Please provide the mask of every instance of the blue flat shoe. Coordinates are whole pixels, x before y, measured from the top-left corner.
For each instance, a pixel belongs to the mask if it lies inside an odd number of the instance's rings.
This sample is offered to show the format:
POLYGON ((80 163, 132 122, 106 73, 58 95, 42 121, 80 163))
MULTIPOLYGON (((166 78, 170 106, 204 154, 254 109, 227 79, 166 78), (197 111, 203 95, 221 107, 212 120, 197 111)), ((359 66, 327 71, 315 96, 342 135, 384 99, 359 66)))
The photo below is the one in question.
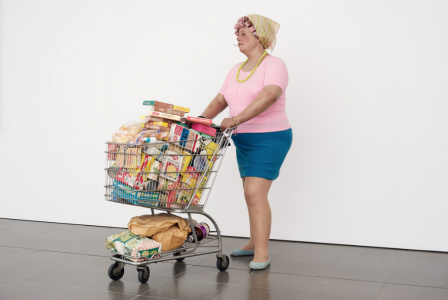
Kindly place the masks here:
POLYGON ((233 256, 253 256, 254 254, 254 250, 247 250, 237 249, 233 251, 232 251, 230 255, 233 256))
POLYGON ((262 270, 266 268, 270 265, 270 256, 268 260, 268 261, 264 263, 260 263, 252 261, 251 261, 249 265, 250 269, 255 270, 262 270))

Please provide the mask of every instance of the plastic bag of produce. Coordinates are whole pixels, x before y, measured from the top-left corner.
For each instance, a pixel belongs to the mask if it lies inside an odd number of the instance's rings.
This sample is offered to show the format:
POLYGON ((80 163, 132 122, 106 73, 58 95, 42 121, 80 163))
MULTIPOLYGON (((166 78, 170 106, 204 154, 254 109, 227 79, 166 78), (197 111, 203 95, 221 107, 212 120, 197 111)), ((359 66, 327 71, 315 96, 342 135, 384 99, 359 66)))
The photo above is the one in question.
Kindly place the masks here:
POLYGON ((125 144, 138 135, 143 130, 141 126, 139 121, 130 121, 121 126, 117 131, 113 133, 112 138, 115 143, 120 143, 125 144))
POLYGON ((128 256, 130 256, 126 258, 136 262, 144 261, 161 252, 162 252, 162 245, 161 243, 149 238, 136 235, 129 231, 125 231, 111 236, 106 239, 105 247, 117 253, 128 256))

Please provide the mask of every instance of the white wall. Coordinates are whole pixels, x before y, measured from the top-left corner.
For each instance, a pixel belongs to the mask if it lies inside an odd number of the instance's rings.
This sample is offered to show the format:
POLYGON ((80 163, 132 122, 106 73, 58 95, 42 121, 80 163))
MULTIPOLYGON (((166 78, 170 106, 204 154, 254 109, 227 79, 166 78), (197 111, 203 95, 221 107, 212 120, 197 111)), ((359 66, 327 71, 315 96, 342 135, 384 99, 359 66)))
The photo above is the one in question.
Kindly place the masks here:
MULTIPOLYGON (((121 124, 144 113, 143 99, 156 99, 190 107, 196 116, 218 92, 227 73, 234 64, 246 59, 234 45, 233 24, 243 14, 256 13, 268 16, 281 24, 276 48, 272 54, 286 61, 290 77, 287 93, 287 112, 294 131, 294 145, 270 194, 273 217, 272 239, 448 251, 447 227, 448 189, 447 53, 448 5, 446 1, 271 1, 120 1, 102 0, 76 1, 58 0, 48 1, 0 0, 0 217, 34 220, 124 227, 132 216, 150 212, 142 208, 113 204, 103 200, 104 143, 121 124)), ((228 153, 206 211, 217 219, 225 236, 249 236, 248 220, 233 147, 228 153)))

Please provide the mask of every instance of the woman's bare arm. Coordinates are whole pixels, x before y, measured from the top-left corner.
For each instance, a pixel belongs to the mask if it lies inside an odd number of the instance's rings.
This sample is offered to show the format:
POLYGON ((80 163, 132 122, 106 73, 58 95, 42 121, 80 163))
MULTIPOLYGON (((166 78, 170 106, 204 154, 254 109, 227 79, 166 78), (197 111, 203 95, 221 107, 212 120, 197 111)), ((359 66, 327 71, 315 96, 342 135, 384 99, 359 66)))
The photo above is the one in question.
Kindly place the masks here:
POLYGON ((282 91, 280 87, 276 85, 268 85, 263 88, 261 93, 236 117, 238 123, 240 124, 245 122, 257 116, 265 111, 278 100, 282 93, 282 91))
POLYGON ((224 110, 226 109, 228 105, 223 95, 219 93, 218 94, 210 103, 201 115, 202 116, 208 119, 213 119, 218 115, 224 110))
MULTIPOLYGON (((257 116, 265 111, 278 100, 282 93, 282 89, 276 85, 266 85, 260 94, 239 114, 235 117, 238 124, 243 123, 257 116)), ((221 125, 221 129, 224 130, 235 125, 232 118, 227 118, 223 120, 221 125)))

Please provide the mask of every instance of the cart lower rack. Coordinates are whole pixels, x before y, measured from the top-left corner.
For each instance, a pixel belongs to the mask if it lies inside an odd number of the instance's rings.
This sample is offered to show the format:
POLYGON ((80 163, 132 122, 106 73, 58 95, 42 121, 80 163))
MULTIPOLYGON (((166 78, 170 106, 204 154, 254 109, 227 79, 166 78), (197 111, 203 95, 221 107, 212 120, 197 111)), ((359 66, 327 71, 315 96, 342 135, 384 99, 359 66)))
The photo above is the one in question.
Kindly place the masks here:
POLYGON ((148 264, 171 260, 181 261, 186 258, 201 255, 216 253, 217 259, 216 267, 223 272, 229 267, 229 258, 222 253, 222 244, 221 233, 217 224, 214 219, 203 211, 207 202, 228 147, 233 129, 228 129, 224 132, 217 131, 216 137, 178 140, 170 137, 167 142, 162 141, 146 144, 120 144, 108 142, 106 154, 106 192, 105 197, 107 201, 123 204, 150 208, 153 215, 156 209, 170 213, 187 213, 190 223, 193 242, 185 241, 181 247, 146 257, 131 257, 122 253, 112 252, 111 259, 115 261, 108 270, 109 277, 114 280, 120 280, 124 274, 124 268, 125 264, 137 267, 139 281, 144 284, 149 280, 150 272, 148 264), (204 216, 210 220, 214 227, 202 240, 198 239, 193 223, 192 214, 198 214, 204 216), (215 243, 206 246, 210 241, 215 243))

